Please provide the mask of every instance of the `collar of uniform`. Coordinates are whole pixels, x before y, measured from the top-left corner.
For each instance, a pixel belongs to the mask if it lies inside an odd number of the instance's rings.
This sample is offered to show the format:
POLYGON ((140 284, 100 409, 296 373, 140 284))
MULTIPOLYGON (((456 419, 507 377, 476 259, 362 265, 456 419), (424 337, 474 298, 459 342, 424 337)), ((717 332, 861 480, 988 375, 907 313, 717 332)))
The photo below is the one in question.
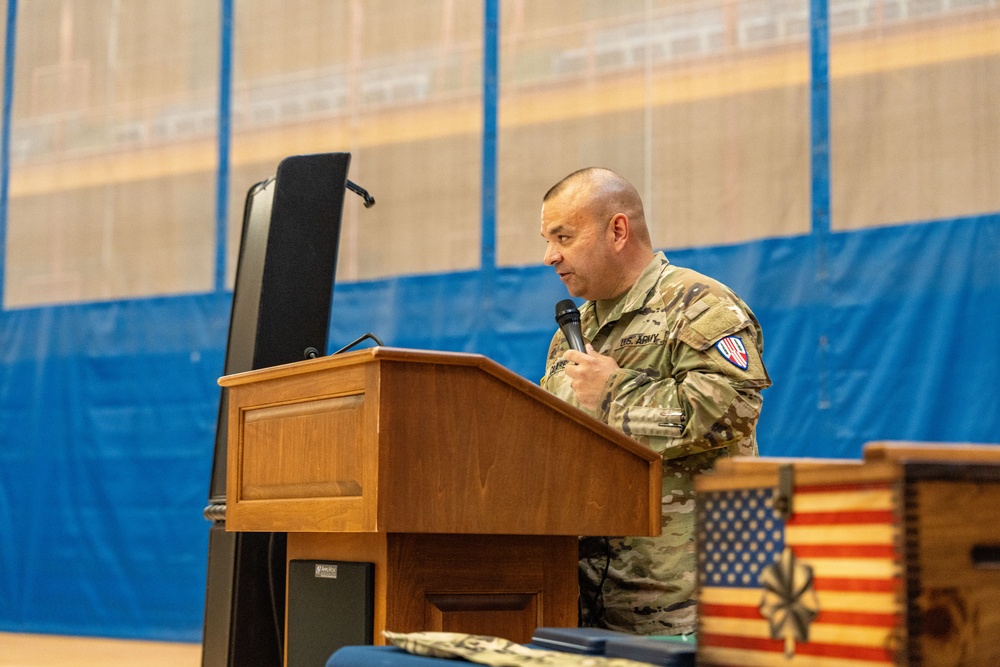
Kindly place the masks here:
POLYGON ((626 313, 637 310, 646 303, 650 291, 654 289, 662 273, 669 265, 669 261, 662 251, 658 251, 644 269, 634 284, 609 313, 603 322, 598 322, 596 302, 590 301, 586 302, 581 310, 582 334, 588 340, 593 340, 599 331, 607 324, 618 320, 626 313))

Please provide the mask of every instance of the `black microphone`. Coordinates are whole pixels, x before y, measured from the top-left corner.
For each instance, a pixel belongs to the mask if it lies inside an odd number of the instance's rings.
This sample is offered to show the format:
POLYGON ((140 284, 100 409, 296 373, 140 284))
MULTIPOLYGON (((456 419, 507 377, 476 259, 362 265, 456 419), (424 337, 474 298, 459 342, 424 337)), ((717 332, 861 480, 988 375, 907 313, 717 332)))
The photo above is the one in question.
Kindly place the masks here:
POLYGON ((574 302, 570 299, 566 299, 557 303, 555 309, 555 319, 571 348, 586 354, 586 349, 580 326, 580 314, 574 302))

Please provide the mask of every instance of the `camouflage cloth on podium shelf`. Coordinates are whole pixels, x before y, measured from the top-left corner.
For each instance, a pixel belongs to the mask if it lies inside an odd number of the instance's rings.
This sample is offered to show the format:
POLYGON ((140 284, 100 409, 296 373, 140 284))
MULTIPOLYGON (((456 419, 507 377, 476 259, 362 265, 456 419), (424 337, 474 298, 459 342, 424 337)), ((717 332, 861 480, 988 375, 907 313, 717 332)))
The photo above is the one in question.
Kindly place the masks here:
POLYGON ((383 635, 390 644, 415 655, 438 658, 461 659, 495 667, 648 667, 647 664, 625 659, 581 655, 556 651, 533 649, 503 638, 461 633, 435 632, 395 633, 384 631, 383 635))

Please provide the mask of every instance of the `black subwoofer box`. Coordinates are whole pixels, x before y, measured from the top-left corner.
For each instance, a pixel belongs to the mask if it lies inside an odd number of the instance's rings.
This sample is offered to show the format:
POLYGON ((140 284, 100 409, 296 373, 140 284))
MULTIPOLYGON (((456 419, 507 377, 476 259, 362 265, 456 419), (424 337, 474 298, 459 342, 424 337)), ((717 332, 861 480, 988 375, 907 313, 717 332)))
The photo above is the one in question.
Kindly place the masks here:
POLYGON ((295 560, 289 562, 288 583, 287 667, 323 667, 332 653, 343 646, 372 644, 374 620, 374 564, 362 562, 295 560))

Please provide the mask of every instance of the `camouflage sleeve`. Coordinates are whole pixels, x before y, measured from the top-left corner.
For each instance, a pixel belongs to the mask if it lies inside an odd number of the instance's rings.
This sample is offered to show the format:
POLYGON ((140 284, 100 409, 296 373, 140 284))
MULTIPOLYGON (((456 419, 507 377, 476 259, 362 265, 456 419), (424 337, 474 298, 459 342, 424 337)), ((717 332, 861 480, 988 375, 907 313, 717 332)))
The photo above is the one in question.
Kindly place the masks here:
POLYGON ((546 372, 540 383, 542 388, 577 407, 593 414, 592 412, 586 410, 577 402, 568 377, 565 373, 561 372, 567 362, 561 358, 563 354, 569 348, 564 335, 557 331, 551 340, 546 361, 546 372))
POLYGON ((713 300, 691 317, 683 319, 676 335, 667 339, 666 370, 651 367, 620 369, 609 378, 599 408, 599 418, 647 445, 667 460, 726 447, 736 454, 751 437, 755 429, 762 403, 760 390, 771 384, 760 356, 760 330, 750 318, 734 316, 731 302, 713 300), (743 369, 728 360, 714 345, 726 336, 738 337, 745 345, 748 358, 747 368, 743 369))
MULTIPOLYGON (((706 366, 691 369, 681 379, 669 378, 654 380, 646 373, 630 369, 621 369, 613 374, 606 385, 600 418, 658 452, 666 459, 678 458, 727 446, 749 437, 754 431, 762 404, 760 391, 753 389, 736 389, 725 375, 706 366)), ((690 354, 696 357, 702 355, 691 349, 690 354)))

